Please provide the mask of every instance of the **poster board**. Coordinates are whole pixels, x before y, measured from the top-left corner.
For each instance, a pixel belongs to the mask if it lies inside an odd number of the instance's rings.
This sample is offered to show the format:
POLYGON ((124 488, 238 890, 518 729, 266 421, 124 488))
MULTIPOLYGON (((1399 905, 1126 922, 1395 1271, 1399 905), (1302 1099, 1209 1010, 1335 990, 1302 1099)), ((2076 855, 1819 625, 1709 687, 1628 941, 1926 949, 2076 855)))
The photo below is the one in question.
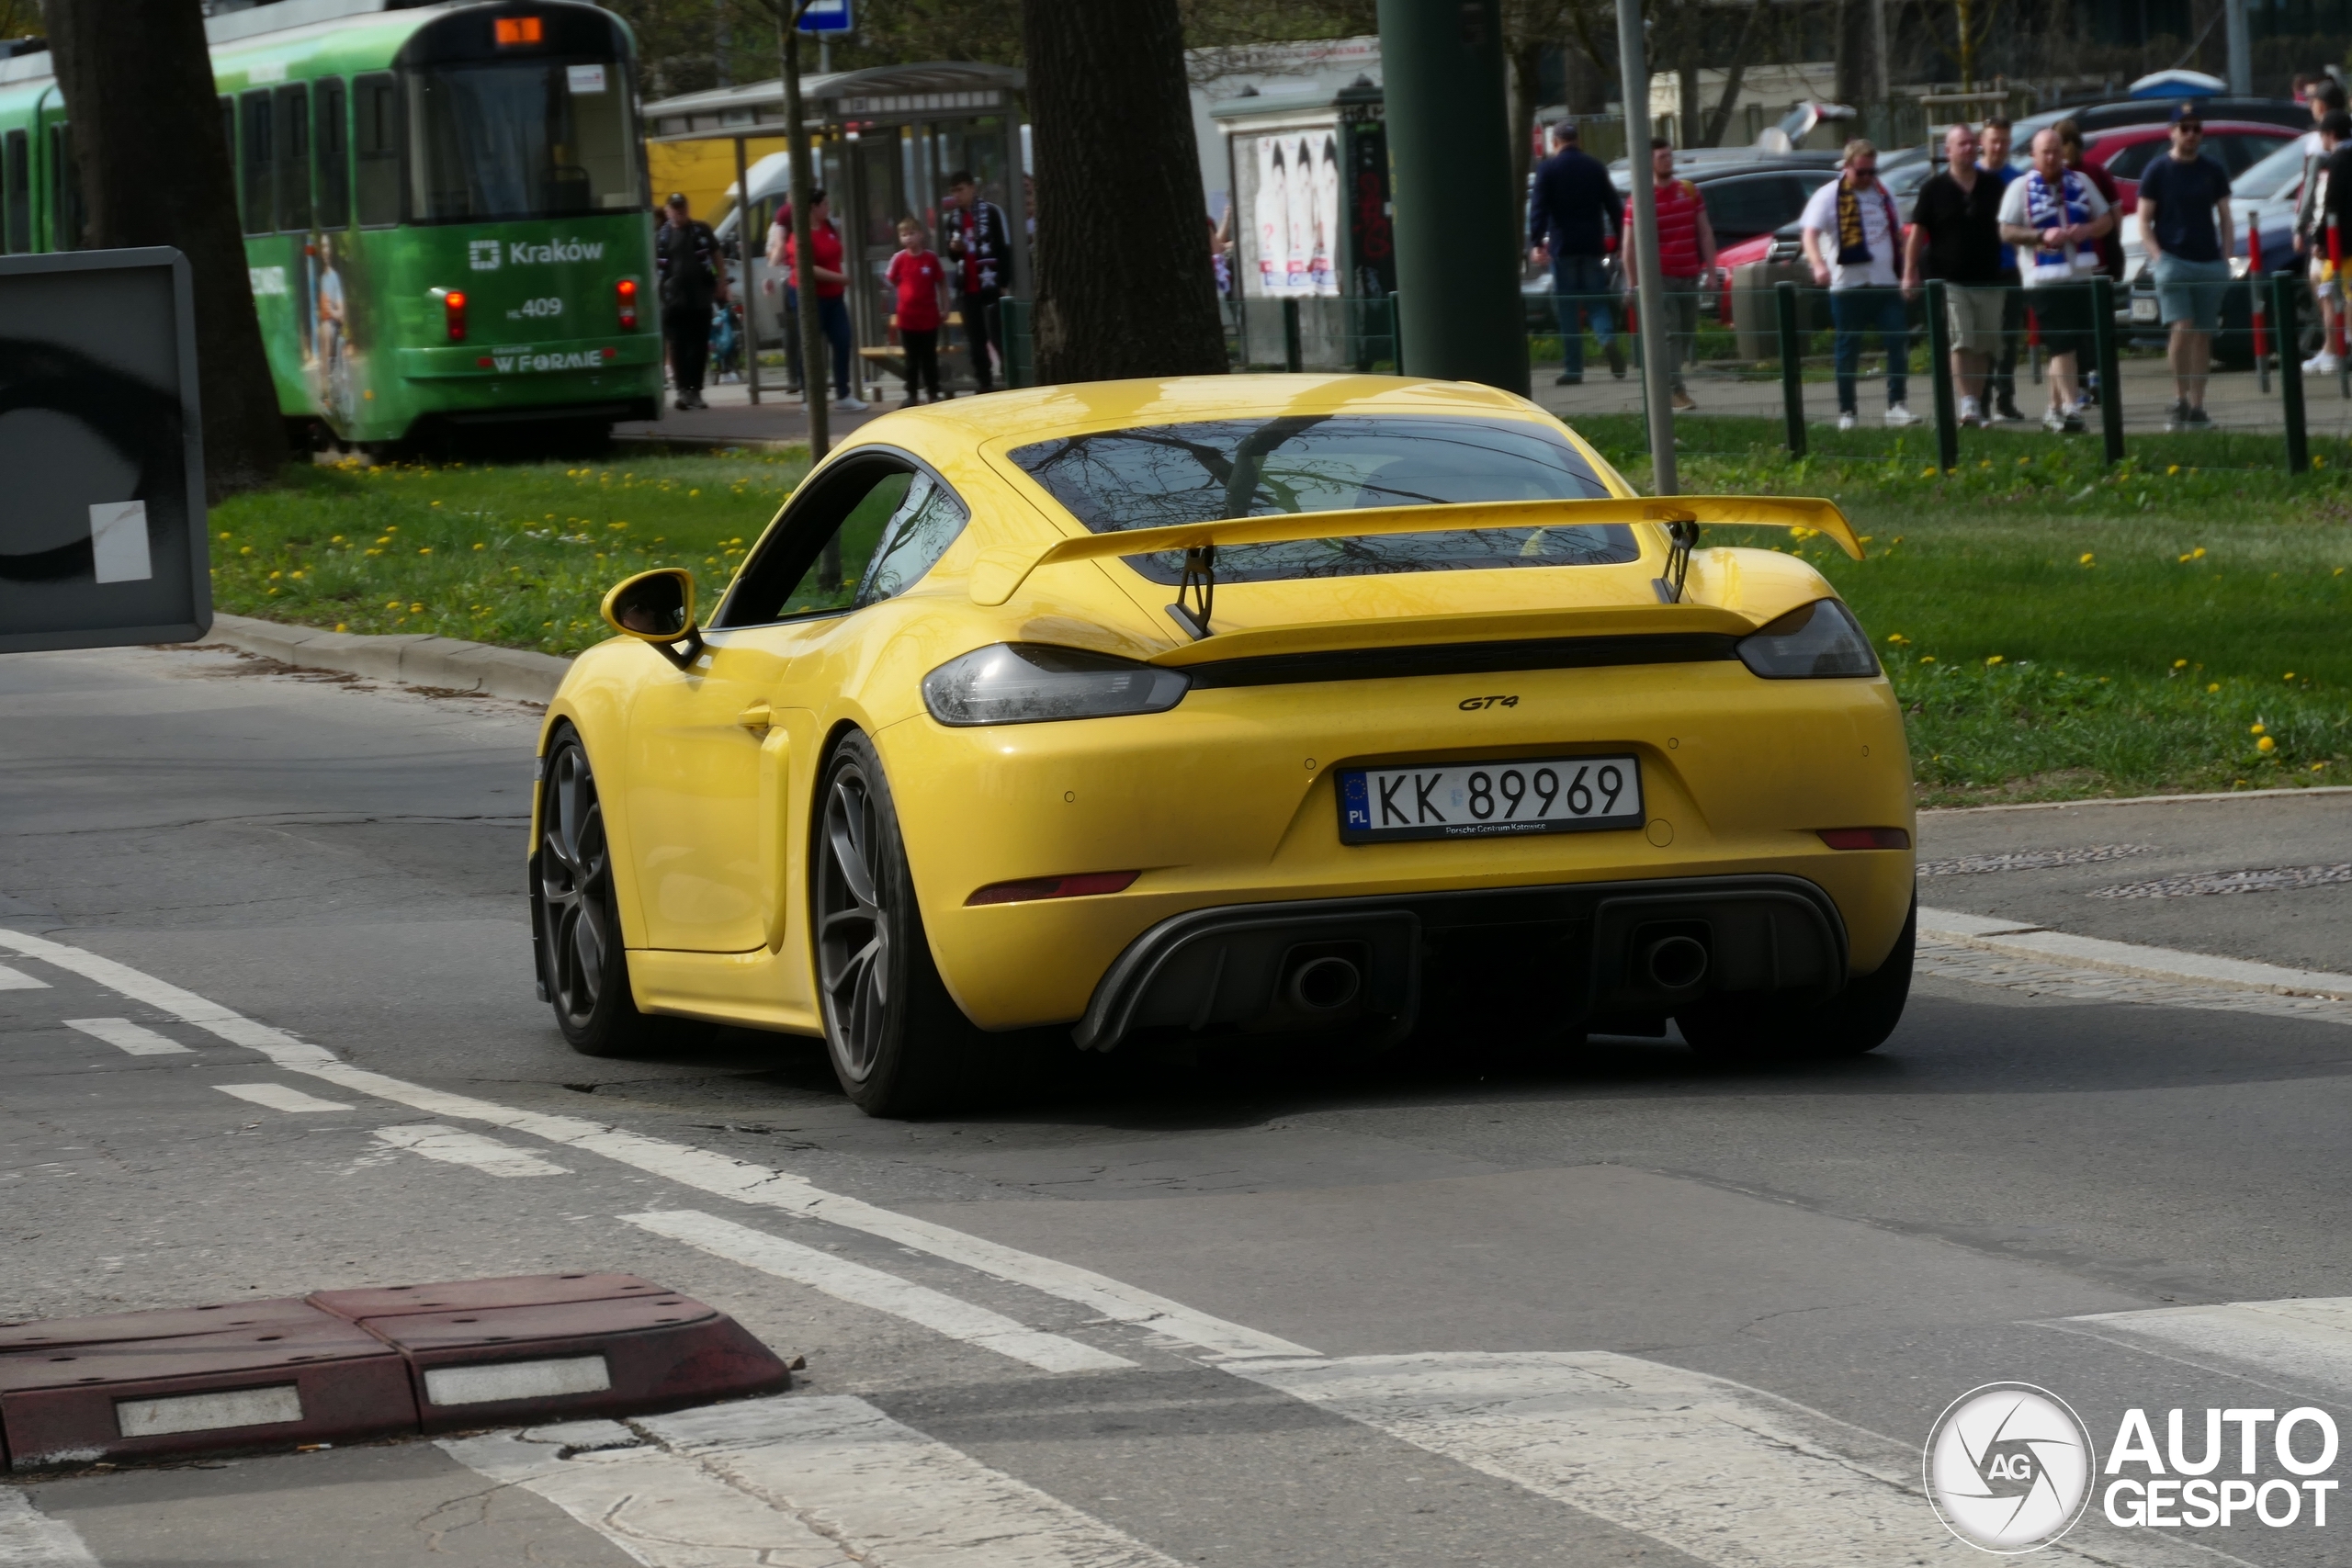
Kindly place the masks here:
POLYGON ((187 259, 175 248, 156 248, 0 257, 0 473, 8 477, 0 502, 0 652, 189 641, 210 629, 211 609, 191 282, 187 259))

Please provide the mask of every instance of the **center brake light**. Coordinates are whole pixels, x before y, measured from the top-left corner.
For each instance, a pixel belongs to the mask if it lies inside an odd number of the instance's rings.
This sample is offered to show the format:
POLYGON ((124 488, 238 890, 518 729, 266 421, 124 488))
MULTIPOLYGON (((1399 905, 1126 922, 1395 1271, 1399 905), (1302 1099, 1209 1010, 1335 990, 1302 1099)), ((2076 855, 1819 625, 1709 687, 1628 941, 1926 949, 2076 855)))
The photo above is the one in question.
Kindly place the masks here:
POLYGON ((454 343, 463 342, 467 335, 467 296, 460 290, 450 290, 444 295, 443 300, 447 340, 454 343))
POLYGON ((638 304, 639 287, 635 279, 622 279, 616 286, 616 304, 619 327, 628 330, 635 330, 639 325, 638 304))

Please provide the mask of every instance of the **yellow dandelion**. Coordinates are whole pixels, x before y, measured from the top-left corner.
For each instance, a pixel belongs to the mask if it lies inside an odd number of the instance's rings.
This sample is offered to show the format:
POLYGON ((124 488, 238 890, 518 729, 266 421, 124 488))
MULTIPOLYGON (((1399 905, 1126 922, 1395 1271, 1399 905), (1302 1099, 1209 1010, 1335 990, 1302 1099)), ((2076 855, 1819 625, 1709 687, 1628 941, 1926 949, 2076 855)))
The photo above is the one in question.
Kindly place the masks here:
POLYGON ((2266 734, 2266 726, 2260 722, 2250 727, 2249 733, 2258 737, 2266 734))
POLYGON ((426 606, 421 603, 414 603, 410 605, 410 614, 423 614, 426 606))
POLYGON ((240 548, 239 554, 242 556, 250 556, 254 553, 253 546, 244 546, 240 548))
POLYGON ((2221 688, 2219 682, 2211 682, 2206 689, 2209 694, 2218 693, 2221 688))
POLYGON ((273 570, 268 575, 268 581, 274 581, 279 580, 282 574, 279 570, 273 570))
POLYGON ((2078 558, 2078 564, 2085 567, 2090 567, 2095 565, 2095 553, 2086 551, 2078 558))
POLYGON ((347 623, 337 622, 333 629, 338 633, 343 633, 347 631, 347 623))
POLYGON ((1996 654, 1986 659, 1984 662, 1989 667, 2002 665, 2005 661, 2005 656, 1996 654))
POLYGON ((1907 646, 1910 640, 1902 634, 1889 634, 1886 640, 1890 645, 1898 646, 1907 646))
POLYGON ((2256 741, 2256 748, 2260 752, 2267 753, 2276 750, 2276 742, 2274 739, 2265 735, 2256 741))
POLYGON ((699 489, 690 489, 689 493, 690 498, 698 497, 700 493, 699 489))
POLYGON ((486 544, 483 542, 477 542, 472 546, 472 549, 476 551, 481 551, 486 549, 486 544))
POLYGON ((399 610, 401 602, 397 600, 392 600, 386 603, 385 609, 399 610))
POLYGON ((2191 559, 2200 559, 2204 558, 2207 552, 2203 547, 2197 547, 2190 552, 2191 559))
POLYGON ((2177 476, 2181 470, 2179 464, 2169 465, 2166 471, 2168 476, 2177 476))
POLYGON ((233 536, 231 531, 222 531, 218 536, 220 540, 228 540, 233 536))

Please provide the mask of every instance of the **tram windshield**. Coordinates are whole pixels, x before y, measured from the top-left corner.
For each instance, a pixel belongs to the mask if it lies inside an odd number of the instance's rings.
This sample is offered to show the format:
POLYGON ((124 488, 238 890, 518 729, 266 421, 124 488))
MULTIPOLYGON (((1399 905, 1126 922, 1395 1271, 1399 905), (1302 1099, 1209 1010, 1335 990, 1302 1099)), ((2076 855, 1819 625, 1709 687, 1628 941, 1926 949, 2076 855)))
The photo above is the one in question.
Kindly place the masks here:
POLYGON ((412 222, 483 221, 572 216, 644 208, 628 70, 617 62, 503 62, 417 67, 407 73, 412 222))

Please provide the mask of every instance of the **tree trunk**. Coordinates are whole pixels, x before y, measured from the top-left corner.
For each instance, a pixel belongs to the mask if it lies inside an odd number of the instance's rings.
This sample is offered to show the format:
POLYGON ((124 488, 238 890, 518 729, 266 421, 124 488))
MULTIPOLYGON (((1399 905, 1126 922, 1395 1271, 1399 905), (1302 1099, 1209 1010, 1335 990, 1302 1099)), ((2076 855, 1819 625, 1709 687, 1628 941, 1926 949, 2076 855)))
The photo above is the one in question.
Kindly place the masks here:
POLYGON ((212 498, 271 483, 288 457, 288 442, 253 300, 229 151, 217 102, 198 0, 47 0, 46 17, 85 204, 85 245, 96 249, 174 245, 187 256, 192 279, 207 485, 212 498))
POLYGON ((1193 131, 1178 0, 1024 0, 1023 12, 1038 218, 1034 347, 1037 380, 1046 383, 1223 372, 1228 366, 1215 292, 1204 197, 1193 131))
POLYGON ((1721 146, 1733 115, 1744 79, 1744 73, 1754 39, 1758 22, 1764 13, 1764 0, 1752 0, 1731 59, 1717 103, 1708 118, 1702 141, 1706 146, 1721 146))

